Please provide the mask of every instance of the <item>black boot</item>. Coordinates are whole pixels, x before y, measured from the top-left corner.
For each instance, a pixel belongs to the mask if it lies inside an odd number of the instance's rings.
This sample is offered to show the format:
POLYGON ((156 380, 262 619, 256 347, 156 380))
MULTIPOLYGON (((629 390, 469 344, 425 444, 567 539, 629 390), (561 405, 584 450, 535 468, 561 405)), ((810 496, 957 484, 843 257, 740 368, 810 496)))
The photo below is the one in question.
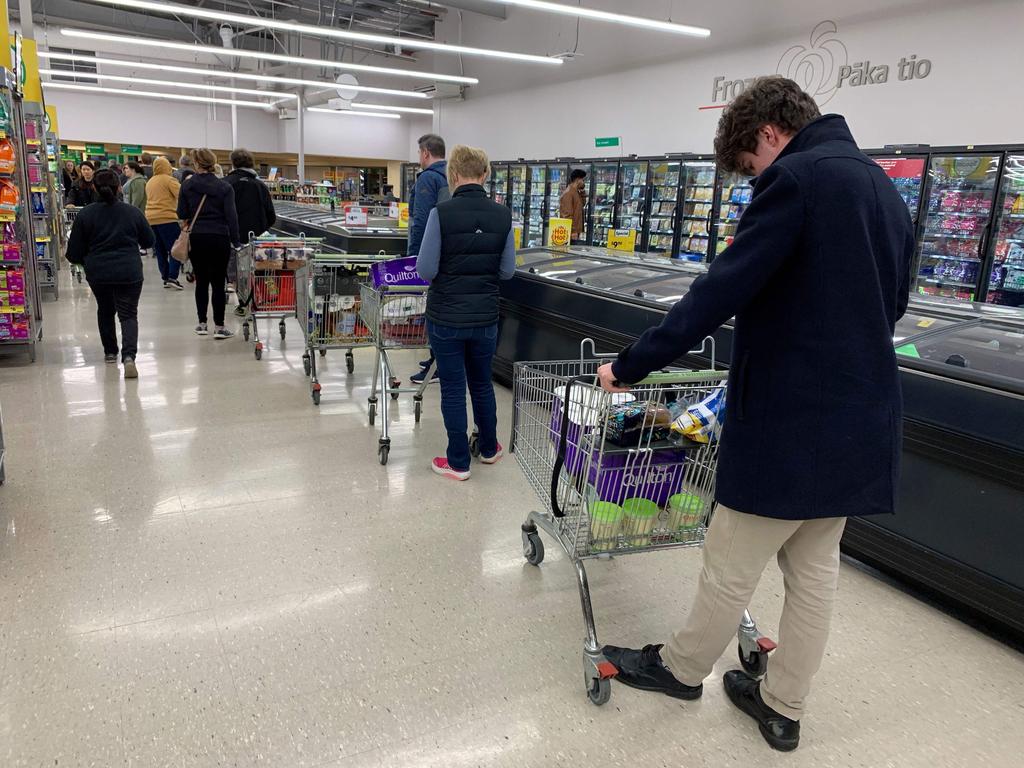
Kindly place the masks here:
POLYGON ((796 749, 799 743, 800 721, 792 720, 776 712, 764 703, 759 691, 760 681, 739 670, 732 670, 725 673, 723 680, 726 692, 733 704, 758 722, 761 734, 772 748, 782 751, 791 751, 796 749))
POLYGON ((690 686, 678 681, 664 665, 660 656, 661 645, 647 645, 643 649, 637 650, 606 645, 601 652, 619 671, 615 679, 629 686, 640 690, 660 692, 677 699, 694 700, 701 697, 703 685, 690 686))

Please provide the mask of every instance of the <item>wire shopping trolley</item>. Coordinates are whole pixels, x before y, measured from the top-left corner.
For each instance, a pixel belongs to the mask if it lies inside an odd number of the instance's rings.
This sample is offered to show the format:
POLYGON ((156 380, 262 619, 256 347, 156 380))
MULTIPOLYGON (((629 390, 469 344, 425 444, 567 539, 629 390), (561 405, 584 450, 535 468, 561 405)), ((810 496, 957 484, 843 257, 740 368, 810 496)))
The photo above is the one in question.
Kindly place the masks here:
POLYGON ((374 346, 373 336, 360 315, 361 299, 360 288, 368 279, 368 266, 378 257, 341 254, 317 254, 296 272, 297 316, 306 338, 306 349, 303 355, 304 372, 310 377, 311 396, 314 403, 319 405, 322 390, 317 371, 317 353, 322 357, 331 349, 346 349, 346 367, 349 374, 354 368, 354 348, 374 346))
MULTIPOLYGON (((712 370, 696 371, 672 370, 654 374, 622 394, 607 393, 597 383, 597 367, 610 360, 605 356, 585 357, 587 345, 593 354, 593 340, 582 342, 580 360, 515 363, 512 449, 520 467, 547 511, 531 511, 522 527, 523 554, 530 564, 541 565, 545 551, 538 528, 557 541, 575 566, 586 631, 583 654, 585 688, 591 701, 600 706, 609 700, 615 668, 603 657, 597 635, 584 560, 703 544, 712 508, 718 453, 718 435, 725 404, 726 372, 712 370)), ((774 643, 760 634, 749 612, 745 612, 738 630, 739 655, 743 668, 754 675, 763 674, 774 643)))
POLYGON ((286 318, 294 315, 296 311, 296 289, 295 270, 304 265, 317 251, 320 241, 301 236, 286 238, 251 238, 249 244, 240 251, 238 259, 238 288, 241 306, 248 306, 250 315, 243 323, 243 337, 246 341, 253 340, 255 358, 260 361, 265 346, 258 336, 258 318, 279 319, 279 332, 282 340, 286 338, 286 318))
POLYGON ((394 376, 389 357, 391 351, 401 349, 429 349, 425 312, 427 287, 419 285, 404 285, 400 286, 363 284, 361 288, 360 316, 371 334, 377 351, 375 368, 368 405, 369 425, 374 425, 379 403, 381 422, 381 433, 378 443, 378 454, 381 465, 387 465, 390 449, 389 420, 389 397, 396 401, 401 393, 413 393, 415 422, 420 423, 423 394, 432 377, 435 363, 424 372, 423 382, 415 387, 401 387, 401 381, 394 376))
MULTIPOLYGON (((67 235, 69 236, 76 217, 80 208, 72 206, 65 206, 63 210, 64 212, 64 222, 67 235)), ((84 271, 83 266, 78 264, 72 264, 70 268, 72 274, 79 284, 83 283, 84 271)), ((65 237, 66 242, 69 237, 65 237)))

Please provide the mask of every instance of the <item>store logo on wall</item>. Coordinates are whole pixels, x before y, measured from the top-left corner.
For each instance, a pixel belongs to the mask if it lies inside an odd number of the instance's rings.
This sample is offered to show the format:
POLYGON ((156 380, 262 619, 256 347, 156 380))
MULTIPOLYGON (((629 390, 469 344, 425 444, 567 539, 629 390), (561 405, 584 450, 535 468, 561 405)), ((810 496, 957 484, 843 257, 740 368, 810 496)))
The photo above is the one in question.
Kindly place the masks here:
MULTIPOLYGON (((888 64, 878 64, 867 60, 850 62, 847 46, 837 37, 838 27, 834 21, 827 20, 815 25, 806 44, 793 45, 781 55, 774 73, 794 80, 822 106, 828 103, 841 88, 889 83, 891 69, 888 64)), ((731 80, 723 76, 714 77, 712 104, 699 109, 721 108, 752 84, 758 77, 731 80)), ((922 79, 928 76, 932 69, 931 60, 914 56, 902 57, 896 66, 897 80, 902 81, 922 79)))

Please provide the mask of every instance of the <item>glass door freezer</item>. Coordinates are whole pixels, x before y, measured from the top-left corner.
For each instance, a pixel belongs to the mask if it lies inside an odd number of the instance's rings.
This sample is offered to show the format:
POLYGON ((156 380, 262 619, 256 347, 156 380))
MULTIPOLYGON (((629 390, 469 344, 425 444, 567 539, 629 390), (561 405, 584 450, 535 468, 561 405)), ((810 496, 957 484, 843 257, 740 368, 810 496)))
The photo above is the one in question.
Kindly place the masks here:
POLYGON ((508 205, 509 179, 509 164, 505 163, 492 163, 492 168, 489 191, 492 199, 496 202, 503 205, 508 205))
POLYGON ((649 163, 645 161, 623 161, 620 166, 619 175, 619 200, 617 204, 614 225, 616 229, 634 229, 637 235, 634 250, 642 250, 642 240, 647 204, 649 163))
POLYGON ((549 163, 546 170, 547 176, 547 188, 545 209, 546 213, 542 223, 541 245, 547 242, 548 219, 560 217, 560 199, 567 185, 570 170, 568 164, 554 163, 549 163))
POLYGON ((917 247, 916 290, 923 294, 972 301, 980 297, 982 292, 982 269, 985 246, 993 209, 1001 157, 994 153, 974 154, 932 154, 929 165, 927 195, 917 247))
POLYGON ((987 303, 1017 307, 1024 306, 1024 154, 1008 154, 1004 163, 1003 175, 996 203, 988 282, 987 303))
POLYGON ((525 226, 527 183, 527 165, 518 163, 509 165, 509 199, 508 204, 512 211, 513 226, 525 226))
POLYGON ((591 200, 589 243, 600 247, 606 244, 608 233, 614 226, 614 216, 618 195, 618 161, 593 162, 593 178, 591 200))
POLYGON ((678 214, 681 168, 681 160, 666 160, 660 161, 652 161, 650 165, 649 178, 649 200, 647 214, 645 218, 642 242, 644 251, 672 256, 675 252, 675 226, 678 214))
POLYGON ((902 198, 907 205, 913 221, 916 226, 919 217, 925 168, 928 156, 906 156, 895 154, 872 156, 873 160, 883 169, 896 187, 902 198))
POLYGON ((684 180, 681 192, 680 236, 676 257, 686 261, 707 262, 713 235, 713 219, 715 188, 715 164, 709 161, 692 160, 684 162, 683 169, 684 180))
POLYGON ((528 165, 525 219, 523 231, 522 242, 523 247, 537 247, 543 245, 544 239, 545 223, 548 217, 546 204, 547 200, 547 166, 541 163, 528 165))
POLYGON ((718 176, 716 195, 718 201, 717 220, 715 224, 714 255, 720 254, 733 241, 740 218, 752 199, 753 191, 749 178, 737 173, 725 173, 718 176))

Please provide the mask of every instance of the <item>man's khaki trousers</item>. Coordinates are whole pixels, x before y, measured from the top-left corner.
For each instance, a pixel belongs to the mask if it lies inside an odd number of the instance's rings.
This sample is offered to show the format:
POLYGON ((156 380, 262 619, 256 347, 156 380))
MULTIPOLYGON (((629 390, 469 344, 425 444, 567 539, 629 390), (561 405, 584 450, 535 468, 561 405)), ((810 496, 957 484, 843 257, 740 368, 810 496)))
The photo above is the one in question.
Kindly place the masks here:
POLYGON ((847 518, 830 518, 805 521, 781 520, 745 514, 718 504, 708 530, 696 598, 685 623, 661 652, 663 660, 676 678, 689 686, 701 683, 734 638, 744 609, 747 608, 767 562, 775 554, 784 577, 785 597, 777 648, 770 657, 767 674, 761 685, 761 695, 767 705, 780 714, 797 721, 802 716, 811 681, 820 666, 827 642, 839 571, 839 543, 847 518))

